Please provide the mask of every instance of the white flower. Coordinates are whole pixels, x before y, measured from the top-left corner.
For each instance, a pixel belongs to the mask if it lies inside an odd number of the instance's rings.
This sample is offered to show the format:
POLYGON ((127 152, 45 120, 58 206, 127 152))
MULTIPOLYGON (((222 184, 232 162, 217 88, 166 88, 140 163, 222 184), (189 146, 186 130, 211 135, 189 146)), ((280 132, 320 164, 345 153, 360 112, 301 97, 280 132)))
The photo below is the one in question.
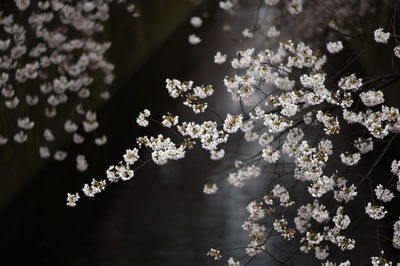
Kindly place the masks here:
POLYGON ((250 203, 249 203, 246 209, 250 214, 250 219, 254 220, 258 220, 263 218, 264 216, 265 218, 265 213, 262 207, 263 202, 258 202, 254 201, 250 203))
MULTIPOLYGON (((336 266, 337 264, 329 261, 328 259, 326 262, 321 264, 323 266, 336 266)), ((351 265, 350 261, 347 260, 347 261, 340 263, 339 262, 338 266, 349 266, 351 265)))
POLYGON ((256 255, 261 253, 265 250, 265 246, 264 244, 259 242, 259 241, 254 240, 250 242, 245 250, 248 255, 251 256, 256 256, 256 255))
POLYGON ((343 201, 348 202, 354 199, 357 195, 356 187, 353 185, 352 185, 349 187, 348 187, 344 185, 344 186, 341 187, 340 190, 334 192, 334 197, 336 201, 341 202, 343 201))
POLYGON ((25 117, 23 118, 18 118, 17 123, 19 127, 25 130, 28 130, 33 128, 35 124, 33 121, 30 121, 29 117, 25 117))
POLYGON ((291 80, 287 77, 281 78, 283 77, 277 77, 275 80, 274 85, 279 89, 280 89, 284 90, 289 91, 293 89, 295 85, 295 81, 293 80, 291 80))
POLYGON ((265 147, 271 143, 274 139, 273 135, 270 135, 266 133, 263 133, 259 138, 259 142, 260 146, 265 147))
POLYGON ((190 20, 190 23, 195 27, 201 27, 203 22, 203 21, 200 17, 194 16, 196 17, 192 17, 190 20))
POLYGON ((391 166, 391 172, 399 177, 400 177, 400 161, 394 160, 393 159, 391 166))
POLYGON ((11 41, 10 39, 5 39, 7 40, 0 40, 0 51, 4 51, 8 49, 10 45, 11 41))
POLYGON ((15 97, 11 100, 5 101, 5 106, 10 109, 14 109, 18 106, 19 102, 19 98, 17 97, 15 97))
POLYGON ((232 9, 233 5, 234 6, 232 2, 230 0, 226 0, 224 3, 224 1, 220 1, 219 3, 219 7, 224 10, 228 10, 232 9))
POLYGON ((98 193, 99 193, 105 189, 106 185, 106 181, 104 180, 100 180, 100 181, 93 179, 91 183, 91 185, 85 184, 82 190, 87 197, 93 197, 98 193))
POLYGON ((218 160, 222 159, 225 155, 225 151, 226 150, 222 149, 218 151, 216 150, 212 150, 210 151, 211 157, 210 155, 211 160, 218 160))
POLYGON ((126 8, 127 11, 131 13, 136 9, 136 6, 133 4, 129 4, 126 8))
POLYGON ((340 157, 343 164, 350 166, 356 165, 359 161, 361 158, 361 157, 360 153, 349 153, 348 152, 340 154, 340 157))
POLYGON ((376 91, 368 91, 360 93, 360 97, 365 106, 370 107, 372 107, 383 103, 384 101, 384 96, 382 91, 378 90, 376 91))
POLYGON ((83 5, 83 11, 88 12, 92 12, 96 7, 94 3, 92 2, 84 2, 83 5))
POLYGON ((38 101, 39 103, 39 99, 36 95, 32 96, 28 94, 27 94, 25 98, 26 103, 30 106, 34 106, 37 105, 38 101))
MULTIPOLYGON (((374 266, 392 266, 393 264, 392 262, 382 257, 378 257, 374 256, 372 257, 371 258, 371 264, 374 266)), ((383 251, 382 252, 383 254, 383 251)))
POLYGON ((315 249, 315 257, 320 260, 324 260, 329 256, 328 247, 327 245, 325 248, 322 248, 318 246, 316 246, 315 249))
POLYGON ((5 137, 1 135, 0 136, 0 145, 5 145, 8 141, 9 140, 5 137))
POLYGON ((126 150, 126 152, 123 157, 125 162, 129 165, 131 165, 135 163, 139 158, 138 149, 134 148, 135 149, 130 149, 126 150))
POLYGON ((340 126, 339 122, 337 118, 332 116, 328 113, 323 113, 323 112, 319 110, 316 117, 318 121, 323 123, 324 125, 324 130, 327 135, 338 134, 340 130, 340 126))
MULTIPOLYGON (((237 55, 231 62, 231 66, 236 69, 241 69, 248 68, 251 64, 253 60, 252 55, 254 52, 254 48, 250 48, 250 49, 239 51, 235 54, 237 55)), ((237 82, 244 87, 250 87, 250 85, 253 85, 255 81, 256 81, 254 77, 250 76, 239 76, 235 75, 235 78, 231 78, 227 80, 233 82, 237 82)), ((224 84, 228 87, 229 88, 228 84, 224 84)))
POLYGON ((268 148, 263 149, 262 152, 262 158, 268 162, 269 163, 273 163, 277 162, 280 157, 280 151, 273 148, 269 146, 266 147, 268 148))
POLYGON ((273 224, 274 230, 278 232, 278 233, 282 233, 285 229, 286 231, 287 225, 287 220, 285 219, 281 219, 279 220, 275 220, 273 224))
MULTIPOLYGON (((16 91, 10 88, 4 87, 1 91, 2 95, 6 98, 10 98, 14 96, 15 92, 16 91)), ((1 85, 1 75, 0 77, 0 87, 1 85)))
POLYGON ((65 123, 64 126, 64 128, 67 133, 71 133, 75 132, 78 128, 77 124, 76 124, 72 121, 68 119, 65 123))
POLYGON ((334 185, 334 181, 333 179, 326 176, 324 176, 322 177, 317 179, 317 181, 315 182, 310 186, 308 188, 309 193, 315 198, 319 198, 323 195, 332 190, 333 190, 334 185))
POLYGON ((303 117, 303 120, 306 125, 310 125, 314 120, 314 117, 312 113, 310 112, 306 113, 303 117))
POLYGON ((240 262, 239 261, 234 259, 233 257, 230 257, 227 262, 228 263, 227 266, 240 266, 240 262))
POLYGON ((365 208, 365 212, 373 219, 378 220, 384 218, 384 217, 387 212, 388 211, 384 211, 384 206, 374 205, 371 204, 371 202, 368 202, 367 206, 365 208))
POLYGON ((331 42, 327 43, 327 50, 332 54, 340 52, 343 48, 343 45, 341 41, 337 41, 335 42, 331 42))
POLYGON ((362 85, 362 79, 358 79, 356 78, 355 74, 350 74, 352 75, 341 78, 338 84, 339 87, 344 90, 350 90, 355 91, 359 89, 362 85))
POLYGON ((121 165, 115 168, 118 170, 118 174, 121 179, 121 180, 126 181, 130 180, 134 175, 134 171, 125 167, 121 165))
POLYGON ((67 152, 61 151, 62 150, 57 150, 54 154, 53 156, 54 160, 59 161, 63 161, 67 156, 67 152))
POLYGON ((257 140, 259 136, 258 133, 250 131, 249 131, 245 133, 244 139, 248 142, 252 142, 257 140))
POLYGON ((167 115, 163 115, 162 118, 163 119, 162 122, 163 126, 167 127, 169 128, 178 124, 178 118, 179 118, 178 116, 174 116, 169 113, 167 115))
POLYGON ((322 235, 319 233, 311 232, 307 232, 306 234, 306 238, 309 244, 314 245, 318 245, 323 239, 323 235, 322 235))
POLYGON ((387 43, 390 36, 390 33, 388 32, 383 32, 383 28, 379 28, 374 31, 374 38, 376 42, 381 43, 387 43))
POLYGON ((44 131, 43 136, 45 140, 51 142, 49 141, 54 141, 55 138, 51 130, 46 128, 44 131))
POLYGON ((344 214, 343 207, 339 207, 337 211, 336 210, 336 214, 332 219, 335 224, 336 228, 340 228, 338 229, 343 230, 347 229, 350 224, 351 221, 349 216, 344 214))
POLYGON ((393 225, 393 232, 394 230, 393 239, 393 244, 396 249, 400 249, 400 220, 396 221, 393 225))
POLYGON ((41 158, 49 158, 50 156, 50 151, 48 147, 42 146, 40 147, 39 148, 39 154, 41 158))
POLYGON ((394 55, 398 58, 400 58, 400 45, 398 46, 396 46, 393 51, 394 51, 394 55))
POLYGON ((92 179, 91 186, 92 191, 96 194, 97 193, 99 193, 105 189, 106 185, 106 181, 104 180, 100 180, 92 179))
POLYGON ((205 184, 204 187, 203 191, 204 193, 209 195, 213 194, 217 192, 218 188, 216 184, 205 184))
POLYGON ((102 135, 101 137, 98 137, 94 139, 94 141, 97 146, 101 146, 105 144, 106 144, 107 140, 107 139, 106 135, 102 135))
POLYGON ((27 134, 25 134, 22 130, 20 131, 19 132, 15 134, 13 138, 15 142, 19 143, 23 143, 26 142, 28 137, 27 134))
POLYGON ((375 194, 377 198, 378 199, 383 201, 384 202, 389 202, 394 198, 394 194, 389 190, 385 188, 383 188, 383 185, 379 184, 374 190, 375 194))
POLYGON ((298 109, 298 106, 296 104, 290 103, 283 103, 282 106, 281 114, 284 116, 289 117, 293 116, 297 113, 298 109))
POLYGON ((264 125, 268 127, 269 132, 274 133, 278 133, 283 131, 292 125, 293 121, 284 117, 274 114, 266 114, 264 117, 264 125))
POLYGON ((277 27, 273 26, 269 28, 267 32, 267 36, 270 38, 275 38, 279 36, 280 35, 280 31, 275 28, 277 27))
POLYGON ((354 141, 354 145, 360 152, 362 154, 368 153, 368 152, 373 150, 373 143, 372 138, 361 138, 361 137, 355 140, 354 141))
MULTIPOLYGON (((1 73, 0 78, 0 85, 6 84, 9 78, 9 74, 7 73, 1 73)), ((14 94, 14 90, 12 90, 12 87, 9 87, 8 91, 12 91, 14 94)), ((12 97, 13 93, 12 95, 8 95, 4 97, 12 97)), ((4 90, 6 91, 5 87, 4 90)))
POLYGON ((336 238, 336 240, 338 247, 340 247, 342 251, 346 250, 350 250, 354 249, 355 245, 355 240, 353 239, 349 239, 344 237, 344 236, 340 236, 336 238))
POLYGON ((104 100, 106 100, 110 99, 110 92, 109 91, 105 91, 100 93, 100 98, 104 100))
POLYGON ((156 150, 158 151, 153 151, 151 154, 153 162, 157 164, 158 165, 165 165, 167 162, 168 161, 166 152, 162 150, 156 150))
POLYGON ((83 172, 87 170, 88 166, 87 160, 86 159, 84 155, 77 155, 76 160, 76 167, 78 171, 83 172))
POLYGON ((197 87, 193 88, 193 91, 195 95, 195 96, 201 99, 204 99, 214 94, 214 90, 212 86, 212 85, 203 86, 205 85, 201 86, 195 86, 197 87))
POLYGON ((143 112, 139 113, 139 116, 138 116, 136 121, 138 125, 143 127, 147 127, 149 123, 147 119, 149 118, 151 114, 149 110, 147 109, 146 108, 143 112))
POLYGON ((329 219, 329 213, 326 209, 326 206, 318 203, 319 202, 314 202, 314 207, 311 214, 312 218, 316 220, 318 223, 322 223, 329 219))
POLYGON ((201 41, 201 40, 197 35, 193 34, 191 34, 190 36, 189 34, 188 40, 190 44, 195 45, 199 44, 201 41))
MULTIPOLYGON (((278 184, 273 188, 272 193, 273 197, 278 198, 279 198, 280 204, 280 206, 287 207, 288 207, 294 204, 294 201, 290 201, 289 193, 286 188, 278 184)), ((273 203, 268 197, 264 197, 264 199, 267 204, 272 205, 273 203)))
POLYGON ((83 121, 83 125, 85 132, 89 133, 92 132, 98 128, 99 124, 97 121, 83 121))
POLYGON ((73 142, 76 144, 80 144, 84 142, 84 137, 76 133, 74 133, 73 136, 73 142))
POLYGON ((15 3, 19 10, 23 11, 27 9, 28 8, 30 4, 30 0, 14 0, 15 3))
POLYGON ((243 117, 241 114, 237 115, 233 115, 227 114, 227 116, 224 122, 224 123, 223 127, 225 132, 230 133, 236 133, 241 126, 242 124, 243 117))
POLYGON ((66 205, 70 207, 74 207, 76 206, 76 202, 80 199, 80 197, 78 193, 72 194, 68 193, 67 196, 67 201, 66 205))
POLYGON ((270 5, 271 6, 275 5, 280 1, 278 0, 265 0, 266 5, 270 5))
POLYGON ((249 31, 251 30, 247 28, 243 30, 242 33, 243 37, 248 38, 253 38, 254 36, 252 31, 249 31))
POLYGON ((361 112, 357 113, 356 113, 352 111, 346 110, 348 109, 343 109, 343 118, 349 123, 361 123, 363 119, 363 116, 361 112))
POLYGON ((288 9, 291 14, 294 15, 300 14, 303 10, 303 0, 291 0, 291 1, 288 6, 288 9))
POLYGON ((90 110, 85 113, 85 117, 87 121, 92 122, 96 121, 97 117, 97 116, 96 112, 90 111, 90 110))
POLYGON ((216 52, 218 53, 214 56, 214 62, 217 64, 222 64, 226 61, 227 55, 221 54, 220 52, 216 52))
POLYGON ((98 193, 97 191, 92 188, 92 187, 87 184, 85 184, 82 190, 87 197, 94 197, 96 193, 98 193))

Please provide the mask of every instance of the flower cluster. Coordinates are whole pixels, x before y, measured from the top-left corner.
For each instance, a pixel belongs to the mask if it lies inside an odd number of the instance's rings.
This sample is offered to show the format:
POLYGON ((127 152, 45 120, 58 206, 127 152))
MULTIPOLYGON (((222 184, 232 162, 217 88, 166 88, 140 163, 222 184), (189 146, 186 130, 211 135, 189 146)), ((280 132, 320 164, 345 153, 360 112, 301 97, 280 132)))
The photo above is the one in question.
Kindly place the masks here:
MULTIPOLYGON (((114 81, 114 65, 106 59, 106 53, 111 46, 111 42, 99 41, 97 35, 104 31, 105 25, 110 16, 111 6, 115 3, 124 7, 133 17, 137 17, 139 13, 134 4, 119 0, 75 1, 46 0, 42 1, 14 0, 9 3, 15 5, 0 11, 0 88, 1 94, 0 103, 7 109, 18 114, 26 114, 11 122, 10 128, 0 132, 0 145, 12 144, 10 139, 17 143, 24 143, 30 140, 30 135, 43 132, 43 137, 38 148, 38 154, 43 158, 53 158, 58 161, 64 160, 67 155, 66 151, 57 150, 49 143, 61 138, 52 132, 61 132, 55 128, 48 128, 47 122, 36 122, 59 117, 65 117, 59 113, 65 105, 72 111, 77 110, 63 119, 65 132, 71 134, 74 144, 82 144, 86 139, 77 132, 88 133, 95 132, 99 126, 95 115, 88 107, 88 103, 92 98, 109 99, 109 93, 105 88, 114 81), (96 89, 102 81, 105 85, 102 90, 96 89)), ((89 165, 83 155, 78 155, 77 160, 77 169, 84 172, 89 165)), ((93 142, 97 145, 103 145, 107 138, 103 136, 93 142)))
POLYGON ((339 52, 343 49, 343 45, 341 41, 336 41, 338 42, 331 42, 327 43, 327 50, 330 52, 328 53, 334 54, 339 52))
MULTIPOLYGON (((308 28, 302 33, 329 32, 319 44, 296 41, 278 41, 286 35, 284 28, 277 25, 264 25, 257 18, 255 28, 240 29, 243 39, 256 39, 259 30, 264 29, 263 39, 268 37, 268 47, 242 49, 229 56, 232 71, 223 78, 223 86, 238 106, 236 110, 218 116, 219 122, 197 116, 194 121, 182 121, 182 117, 168 113, 163 115, 160 123, 150 117, 151 111, 145 110, 138 115, 137 122, 142 127, 154 122, 174 133, 172 138, 160 134, 156 137, 146 136, 137 138, 137 148, 128 149, 119 165, 109 167, 106 179, 84 185, 83 193, 90 198, 103 190, 108 183, 131 179, 136 168, 148 163, 163 165, 170 161, 184 158, 189 150, 197 146, 209 152, 211 159, 236 158, 229 162, 231 167, 224 171, 223 177, 236 188, 241 188, 255 178, 264 178, 268 183, 260 197, 254 199, 245 207, 249 215, 242 227, 248 233, 249 241, 244 248, 244 259, 267 254, 282 265, 291 258, 278 259, 270 252, 268 242, 274 237, 289 241, 297 248, 288 253, 295 254, 299 250, 321 261, 323 265, 333 265, 333 252, 356 249, 357 238, 350 237, 352 207, 365 206, 365 217, 379 225, 388 218, 387 204, 396 197, 392 181, 398 177, 397 187, 400 187, 400 162, 393 160, 391 167, 393 178, 381 177, 377 183, 374 171, 400 131, 400 114, 398 108, 385 106, 384 88, 400 79, 398 73, 372 78, 356 71, 350 71, 347 65, 339 72, 326 64, 330 57, 340 53, 351 37, 363 34, 352 34, 352 27, 346 28, 346 21, 351 15, 364 16, 370 6, 366 1, 329 1, 322 7, 317 4, 308 6, 301 0, 266 0, 260 2, 260 10, 275 7, 295 21, 300 17, 320 12, 322 17, 329 7, 338 9, 338 17, 322 25, 326 18, 316 17, 312 28, 307 21, 298 25, 299 29, 308 28), (359 174, 351 172, 363 167, 360 162, 367 154, 381 145, 385 145, 382 153, 376 157, 366 173, 359 174), (237 135, 243 139, 245 154, 239 158, 227 156, 232 140, 237 141, 237 135), (140 148, 146 148, 149 152, 148 158, 139 159, 140 148), (337 34, 336 42, 326 42, 337 34), (350 8, 353 4, 359 4, 356 11, 350 8), (320 52, 328 50, 328 56, 320 52), (370 186, 365 193, 365 185, 370 186)), ((166 79, 166 89, 172 98, 179 99, 196 114, 210 112, 214 115, 211 102, 206 101, 215 93, 212 85, 195 86, 193 81, 181 81, 177 79, 166 79)), ((241 8, 237 0, 218 1, 220 8, 232 15, 241 8)), ((367 34, 370 39, 389 47, 390 34, 380 29, 374 31, 374 38, 367 34)), ((204 185, 203 192, 208 195, 218 193, 220 178, 204 185)), ((399 221, 394 223, 393 246, 399 248, 399 221)), ((391 265, 389 260, 374 256, 370 258, 373 265, 391 265)), ((219 65, 227 61, 228 56, 218 51, 213 61, 219 65)), ((75 207, 79 194, 68 194, 67 204, 75 207)), ((211 248, 207 254, 217 260, 225 253, 211 248)), ((193 27, 200 27, 204 21, 199 17, 193 17, 190 21, 193 27)), ((189 35, 189 43, 199 44, 201 40, 197 35, 189 35)), ((240 261, 229 256, 227 265, 240 265, 240 261)), ((30 120, 21 119, 21 125, 27 128, 31 126, 30 120)), ((68 129, 74 132, 74 123, 68 123, 68 129)), ((391 51, 400 54, 399 49, 391 47, 391 51)), ((81 168, 85 166, 84 159, 80 157, 81 168)), ((351 265, 350 260, 337 265, 351 265)))
POLYGON ((385 32, 384 33, 383 28, 379 28, 374 31, 374 38, 376 42, 381 43, 387 43, 390 36, 390 34, 389 32, 385 32))

